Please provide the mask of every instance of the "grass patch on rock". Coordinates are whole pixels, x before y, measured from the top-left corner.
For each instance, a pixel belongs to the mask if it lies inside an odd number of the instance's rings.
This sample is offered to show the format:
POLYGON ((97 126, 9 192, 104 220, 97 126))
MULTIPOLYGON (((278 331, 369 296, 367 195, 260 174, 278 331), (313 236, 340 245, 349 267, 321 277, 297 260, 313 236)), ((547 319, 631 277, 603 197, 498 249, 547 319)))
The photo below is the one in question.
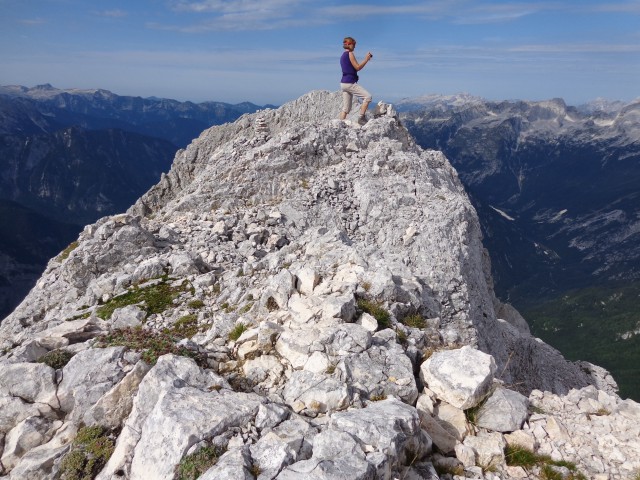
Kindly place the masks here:
POLYGON ((219 448, 213 445, 209 445, 202 448, 194 453, 183 458, 176 467, 174 480, 196 480, 217 462, 218 458, 222 455, 223 451, 219 448))
POLYGON ((413 328, 422 329, 427 326, 426 320, 419 314, 411 314, 403 318, 402 323, 407 326, 413 328))
POLYGON ((114 451, 115 439, 115 435, 109 430, 101 426, 90 426, 79 429, 70 450, 63 459, 60 466, 60 478, 63 480, 87 480, 95 478, 104 467, 114 451))
POLYGON ((571 462, 552 460, 550 456, 537 454, 526 448, 519 445, 506 446, 505 453, 505 457, 507 465, 512 466, 519 466, 528 469, 536 466, 540 467, 540 478, 543 480, 587 480, 583 474, 577 471, 576 465, 571 462), (568 477, 564 476, 557 470, 552 467, 566 467, 570 472, 568 477))
POLYGON ((79 241, 75 241, 70 244, 60 253, 56 259, 59 263, 67 259, 72 251, 76 249, 79 245, 79 241))
POLYGON ((229 332, 228 337, 230 340, 237 341, 240 337, 247 329, 246 325, 243 324, 243 323, 239 323, 234 326, 234 328, 229 332))
POLYGON ((193 359, 201 366, 206 366, 206 359, 200 354, 183 347, 178 347, 175 342, 179 339, 169 331, 158 332, 137 327, 138 328, 130 328, 116 329, 98 339, 97 347, 123 346, 129 349, 141 352, 143 360, 150 365, 155 365, 159 357, 166 354, 171 354, 188 357, 193 359))
POLYGON ((363 298, 359 298, 357 301, 357 306, 360 310, 365 312, 369 314, 377 320, 379 329, 389 328, 391 325, 391 314, 383 307, 381 302, 378 302, 363 298))
POLYGON ((49 366, 54 369, 60 369, 64 367, 70 360, 74 355, 74 353, 64 350, 60 349, 56 349, 48 352, 38 359, 38 363, 43 363, 49 366))
POLYGON ((115 310, 126 306, 140 304, 145 311, 147 315, 162 313, 172 305, 174 300, 182 293, 188 290, 188 282, 184 282, 176 287, 169 284, 168 278, 164 277, 157 282, 145 287, 134 286, 132 289, 125 293, 115 297, 110 300, 96 310, 96 315, 103 320, 109 319, 115 310))
POLYGON ((167 334, 176 336, 182 338, 190 338, 197 334, 199 330, 198 325, 197 318, 197 314, 190 314, 181 317, 174 323, 172 327, 166 330, 167 334))

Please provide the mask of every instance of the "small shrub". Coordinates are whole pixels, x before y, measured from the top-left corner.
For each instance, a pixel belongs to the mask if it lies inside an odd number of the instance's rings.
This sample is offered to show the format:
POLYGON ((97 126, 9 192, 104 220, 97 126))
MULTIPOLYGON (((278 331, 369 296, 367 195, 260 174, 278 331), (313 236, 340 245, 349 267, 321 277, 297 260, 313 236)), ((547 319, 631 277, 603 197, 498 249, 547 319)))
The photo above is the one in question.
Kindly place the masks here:
POLYGON ((396 336, 399 343, 403 345, 406 345, 408 340, 407 334, 402 330, 398 329, 396 329, 396 336))
POLYGON ((183 458, 176 467, 175 476, 175 480, 195 480, 203 474, 216 463, 221 454, 224 453, 217 447, 212 445, 210 446, 206 446, 194 453, 183 458))
POLYGON ((79 245, 79 241, 75 241, 68 245, 58 256, 56 261, 61 262, 67 259, 72 251, 76 249, 79 245))
POLYGON ((421 329, 426 328, 427 324, 425 320, 421 315, 417 314, 413 314, 405 317, 402 321, 402 323, 410 327, 415 328, 421 329))
POLYGON ((336 364, 331 364, 326 368, 325 373, 326 373, 330 375, 334 373, 336 369, 336 364))
POLYGON ((228 337, 230 340, 237 341, 244 332, 245 332, 247 328, 243 323, 239 323, 234 326, 234 327, 229 334, 228 337))
POLYGON ((115 443, 112 432, 100 426, 92 426, 80 428, 72 444, 71 449, 63 459, 60 468, 60 478, 63 480, 87 480, 95 478, 99 472, 103 469, 113 452, 115 443))
POLYGON ((381 303, 362 298, 357 300, 357 305, 359 309, 371 315, 375 318, 378 323, 379 329, 389 328, 391 324, 391 317, 389 312, 383 308, 381 303))
POLYGON ((212 292, 217 295, 220 294, 221 290, 221 287, 219 283, 216 283, 212 288, 212 292))
POLYGON ((372 286, 372 284, 370 282, 366 281, 362 283, 362 288, 366 291, 364 292, 369 292, 372 286))
POLYGON ((38 363, 43 363, 49 366, 54 369, 60 369, 64 367, 70 360, 74 355, 74 353, 64 350, 60 349, 56 349, 48 352, 38 359, 38 363))

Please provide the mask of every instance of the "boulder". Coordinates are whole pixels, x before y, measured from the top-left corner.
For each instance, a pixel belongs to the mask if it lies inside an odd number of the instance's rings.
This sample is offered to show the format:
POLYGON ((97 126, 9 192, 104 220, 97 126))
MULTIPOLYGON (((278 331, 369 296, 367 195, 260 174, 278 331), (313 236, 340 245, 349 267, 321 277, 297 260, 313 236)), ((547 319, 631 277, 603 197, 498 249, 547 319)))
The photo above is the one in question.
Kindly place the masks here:
POLYGON ((325 413, 343 409, 347 407, 351 399, 349 391, 348 385, 328 375, 304 371, 295 371, 287 382, 283 391, 283 397, 285 401, 294 411, 299 412, 304 409, 318 413, 325 413))
POLYGON ((475 424, 479 427, 498 432, 512 432, 521 428, 528 415, 529 402, 528 398, 517 392, 505 388, 499 387, 489 395, 486 400, 479 408, 476 415, 475 424))
POLYGON ((63 378, 58 388, 57 394, 62 410, 67 413, 75 420, 80 420, 88 410, 96 404, 101 398, 106 393, 126 375, 123 369, 123 357, 126 347, 110 347, 102 349, 89 349, 76 354, 63 368, 63 378))
POLYGON ((299 461, 285 468, 275 479, 280 480, 298 480, 303 478, 307 480, 375 480, 375 467, 367 462, 365 454, 360 445, 352 436, 347 433, 339 431, 326 431, 317 435, 314 440, 313 456, 307 460, 299 461))
POLYGON ((421 379, 437 396, 452 405, 463 410, 476 406, 488 393, 492 383, 496 369, 496 364, 491 356, 469 346, 465 346, 459 349, 443 351, 435 353, 421 365, 420 370, 421 379))
POLYGON ((391 463, 403 463, 413 456, 420 458, 430 451, 431 446, 430 439, 423 435, 420 425, 420 419, 416 409, 394 398, 375 402, 362 409, 353 409, 343 412, 334 413, 331 417, 330 429, 348 433, 357 438, 365 445, 371 446, 372 450, 382 452, 390 458, 391 463))
POLYGON ((18 363, 6 364, 0 365, 0 394, 21 399, 28 403, 43 403, 58 408, 57 386, 55 374, 55 370, 47 365, 38 363, 18 363))

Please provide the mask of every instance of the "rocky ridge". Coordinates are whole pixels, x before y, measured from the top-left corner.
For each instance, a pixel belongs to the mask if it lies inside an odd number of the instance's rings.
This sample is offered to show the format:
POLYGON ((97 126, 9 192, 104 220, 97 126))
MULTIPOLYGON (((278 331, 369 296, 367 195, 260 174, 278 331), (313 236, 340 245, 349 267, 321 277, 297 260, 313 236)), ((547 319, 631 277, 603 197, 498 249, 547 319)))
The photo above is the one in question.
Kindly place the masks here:
POLYGON ((639 406, 616 396, 614 379, 596 365, 567 363, 556 350, 532 337, 518 312, 495 300, 477 218, 451 165, 440 152, 421 150, 388 107, 363 127, 334 119, 341 103, 339 93, 313 92, 283 107, 243 116, 234 123, 209 129, 176 156, 172 169, 125 214, 104 218, 84 229, 74 250, 51 261, 40 281, 21 305, 0 326, 0 384, 2 467, 9 478, 71 478, 75 467, 101 479, 174 478, 176 469, 195 454, 215 450, 218 463, 203 471, 200 479, 386 478, 540 478, 542 466, 508 467, 504 452, 507 444, 521 444, 557 460, 569 461, 590 478, 625 479, 640 467, 639 406), (90 428, 100 432, 101 451, 87 437, 90 428))

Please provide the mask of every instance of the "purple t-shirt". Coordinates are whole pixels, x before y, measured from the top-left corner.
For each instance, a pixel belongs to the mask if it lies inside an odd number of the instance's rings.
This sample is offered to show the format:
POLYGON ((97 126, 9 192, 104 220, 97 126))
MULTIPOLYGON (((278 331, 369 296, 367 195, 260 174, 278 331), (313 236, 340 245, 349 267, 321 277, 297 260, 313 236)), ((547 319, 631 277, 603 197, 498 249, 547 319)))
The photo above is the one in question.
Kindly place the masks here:
POLYGON ((357 71, 351 63, 349 56, 349 52, 345 51, 340 58, 340 62, 342 70, 342 76, 341 83, 357 83, 358 79, 357 71))

